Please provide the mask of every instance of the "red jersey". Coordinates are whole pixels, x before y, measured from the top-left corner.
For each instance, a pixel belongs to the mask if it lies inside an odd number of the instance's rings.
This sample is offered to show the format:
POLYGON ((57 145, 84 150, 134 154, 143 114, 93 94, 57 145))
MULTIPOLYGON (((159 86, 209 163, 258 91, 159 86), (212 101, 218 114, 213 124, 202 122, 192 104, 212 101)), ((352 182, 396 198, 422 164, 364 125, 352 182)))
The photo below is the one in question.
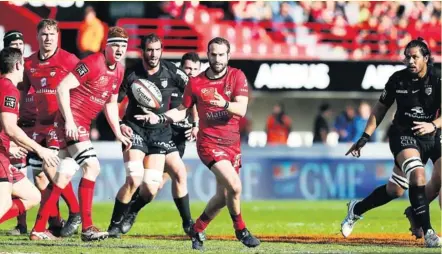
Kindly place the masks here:
MULTIPOLYGON (((9 113, 15 113, 18 117, 19 111, 19 106, 20 94, 18 90, 14 84, 10 80, 6 78, 0 78, 0 113, 8 112, 9 113)), ((10 140, 0 125, 0 154, 9 158, 9 154, 10 140)))
POLYGON ((237 96, 248 96, 248 84, 245 75, 241 70, 227 66, 227 71, 225 75, 218 79, 208 79, 205 72, 199 74, 196 78, 191 78, 185 89, 182 103, 185 107, 190 108, 195 104, 197 108, 200 122, 197 142, 207 142, 223 145, 228 145, 237 143, 240 139, 239 124, 241 117, 231 114, 227 110, 210 104, 210 101, 213 100, 215 89, 226 101, 232 101, 237 96))
POLYGON ((34 97, 35 91, 33 87, 31 87, 27 95, 23 104, 24 105, 20 105, 19 114, 19 121, 24 124, 32 124, 36 121, 37 110, 36 106, 34 102, 34 97))
POLYGON ((116 67, 113 71, 107 66, 104 54, 100 52, 91 55, 80 61, 73 71, 74 76, 79 80, 80 86, 70 91, 70 104, 73 116, 76 124, 89 126, 91 122, 103 108, 104 105, 113 94, 118 94, 120 85, 124 76, 124 69, 120 63, 117 63, 116 67))
POLYGON ((41 61, 39 51, 33 54, 25 60, 25 75, 24 82, 30 82, 31 86, 35 89, 35 96, 34 94, 35 105, 37 109, 37 122, 43 125, 53 124, 55 116, 58 111, 58 107, 56 95, 56 89, 61 81, 70 72, 72 72, 79 60, 76 56, 62 49, 58 48, 52 56, 47 59, 41 61))

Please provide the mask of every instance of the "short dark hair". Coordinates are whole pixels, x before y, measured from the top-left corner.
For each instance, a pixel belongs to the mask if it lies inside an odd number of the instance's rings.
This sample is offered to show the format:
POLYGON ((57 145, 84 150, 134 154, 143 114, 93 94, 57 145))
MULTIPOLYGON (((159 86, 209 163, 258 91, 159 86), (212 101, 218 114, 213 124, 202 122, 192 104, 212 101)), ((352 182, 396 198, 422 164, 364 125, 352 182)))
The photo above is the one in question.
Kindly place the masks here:
POLYGON ((216 37, 212 39, 211 39, 208 44, 208 50, 207 48, 208 52, 211 45, 212 44, 218 44, 222 45, 223 44, 227 46, 227 53, 230 53, 230 44, 228 40, 224 38, 220 37, 216 37))
POLYGON ((37 28, 37 33, 42 29, 46 27, 54 27, 57 31, 57 32, 59 31, 58 22, 56 20, 52 19, 43 19, 38 23, 37 28))
POLYGON ((143 51, 146 49, 146 44, 151 44, 149 43, 158 42, 158 40, 161 44, 162 46, 162 42, 160 37, 154 33, 152 33, 143 37, 141 41, 141 45, 140 46, 143 51))
POLYGON ((22 54, 20 50, 20 49, 8 47, 0 51, 0 73, 3 74, 7 74, 12 72, 16 63, 22 61, 22 54))
POLYGON ((427 66, 432 66, 434 62, 434 60, 431 54, 431 52, 427 45, 422 37, 418 37, 417 39, 411 41, 407 44, 405 49, 404 51, 404 55, 407 56, 407 50, 411 49, 409 48, 417 47, 419 48, 422 55, 423 56, 425 57, 426 55, 428 58, 427 66))
POLYGON ((319 108, 320 112, 321 113, 322 113, 330 109, 330 105, 328 103, 324 103, 322 104, 321 104, 319 108))
POLYGON ((182 57, 180 64, 181 68, 183 66, 186 60, 189 60, 196 63, 196 62, 200 62, 200 60, 199 55, 195 52, 189 52, 185 54, 182 57))

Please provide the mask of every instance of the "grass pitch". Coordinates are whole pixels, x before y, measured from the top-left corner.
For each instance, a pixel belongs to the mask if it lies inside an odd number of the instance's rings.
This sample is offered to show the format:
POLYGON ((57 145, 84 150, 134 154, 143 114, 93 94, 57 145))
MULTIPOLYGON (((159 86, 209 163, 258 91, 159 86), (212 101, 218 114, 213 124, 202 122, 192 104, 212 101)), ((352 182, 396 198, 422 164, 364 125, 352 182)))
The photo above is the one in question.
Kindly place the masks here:
MULTIPOLYGON (((385 206, 371 211, 365 214, 364 219, 358 222, 350 238, 344 240, 339 231, 341 222, 346 214, 346 201, 308 201, 288 200, 286 201, 266 201, 246 202, 242 203, 242 214, 250 231, 262 240, 262 245, 255 249, 249 249, 245 247, 235 239, 231 221, 226 208, 211 224, 206 231, 208 239, 205 243, 205 252, 210 253, 321 253, 340 252, 421 253, 441 253, 441 249, 429 249, 423 248, 423 240, 416 240, 410 236, 408 222, 402 213, 408 204, 408 200, 393 201, 385 206)), ((58 241, 50 241, 32 242, 25 236, 14 237, 5 235, 5 231, 13 227, 16 221, 12 220, 0 225, 0 253, 160 253, 196 253, 190 249, 190 240, 183 236, 180 217, 173 202, 154 202, 141 211, 134 226, 129 234, 120 239, 108 239, 102 242, 86 243, 81 242, 78 235, 58 241)), ((94 204, 93 213, 95 225, 102 229, 107 229, 114 204, 94 204)), ((432 225, 437 232, 441 233, 441 213, 437 202, 432 202, 431 207, 431 213, 432 225)), ((191 203, 193 217, 196 218, 202 211, 205 204, 200 202, 191 203)), ((36 208, 28 212, 28 230, 31 230, 36 214, 36 208)), ((62 205, 62 214, 67 215, 66 205, 62 205)))

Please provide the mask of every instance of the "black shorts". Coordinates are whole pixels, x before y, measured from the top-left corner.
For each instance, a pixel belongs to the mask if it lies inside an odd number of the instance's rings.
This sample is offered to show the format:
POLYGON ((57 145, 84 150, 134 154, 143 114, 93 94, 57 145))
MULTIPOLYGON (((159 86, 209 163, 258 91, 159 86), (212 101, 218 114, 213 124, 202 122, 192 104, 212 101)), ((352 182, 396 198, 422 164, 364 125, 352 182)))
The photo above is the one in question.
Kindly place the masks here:
POLYGON ((185 135, 185 131, 189 129, 182 128, 172 127, 172 140, 174 143, 178 151, 181 158, 183 157, 185 151, 186 143, 187 139, 185 135))
POLYGON ((441 157, 441 145, 440 130, 437 131, 436 134, 431 135, 419 136, 415 136, 412 131, 402 131, 392 125, 392 131, 390 132, 389 141, 390 150, 394 156, 396 165, 401 168, 396 161, 396 156, 402 151, 406 149, 411 148, 418 150, 420 154, 421 159, 424 165, 427 163, 428 159, 431 159, 433 163, 441 157))
POLYGON ((132 141, 132 145, 131 149, 139 150, 143 152, 147 155, 154 154, 165 154, 177 151, 177 149, 172 139, 172 134, 171 127, 169 126, 164 127, 156 129, 150 129, 144 128, 128 121, 123 121, 126 125, 132 128, 133 132, 132 141))

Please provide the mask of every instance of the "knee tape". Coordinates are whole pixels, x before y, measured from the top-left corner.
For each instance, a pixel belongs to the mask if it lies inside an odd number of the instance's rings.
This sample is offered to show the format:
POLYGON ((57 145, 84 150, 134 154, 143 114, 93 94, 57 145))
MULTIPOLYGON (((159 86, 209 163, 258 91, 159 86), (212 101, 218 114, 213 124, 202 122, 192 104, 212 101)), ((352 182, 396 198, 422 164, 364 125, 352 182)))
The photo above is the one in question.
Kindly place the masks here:
POLYGON ((157 185, 159 186, 162 182, 163 178, 162 177, 162 172, 154 169, 145 169, 145 171, 143 181, 149 185, 157 185))
POLYGON ((144 171, 144 167, 142 161, 129 161, 125 163, 124 164, 126 172, 126 176, 141 177, 143 177, 144 171))
POLYGON ((420 167, 423 168, 424 166, 420 158, 418 157, 412 157, 410 158, 409 158, 403 162, 401 168, 402 170, 405 174, 408 180, 410 179, 411 174, 415 169, 420 167))
POLYGON ((78 171, 80 167, 74 159, 69 157, 65 157, 67 158, 62 159, 59 164, 57 168, 57 171, 60 173, 67 175, 71 177, 78 171))
POLYGON ((79 152, 73 156, 74 159, 79 166, 81 167, 89 160, 98 158, 95 150, 93 147, 89 147, 79 152))
POLYGON ((408 179, 397 174, 393 172, 389 180, 391 182, 397 185, 403 189, 406 190, 409 188, 409 183, 408 179))

